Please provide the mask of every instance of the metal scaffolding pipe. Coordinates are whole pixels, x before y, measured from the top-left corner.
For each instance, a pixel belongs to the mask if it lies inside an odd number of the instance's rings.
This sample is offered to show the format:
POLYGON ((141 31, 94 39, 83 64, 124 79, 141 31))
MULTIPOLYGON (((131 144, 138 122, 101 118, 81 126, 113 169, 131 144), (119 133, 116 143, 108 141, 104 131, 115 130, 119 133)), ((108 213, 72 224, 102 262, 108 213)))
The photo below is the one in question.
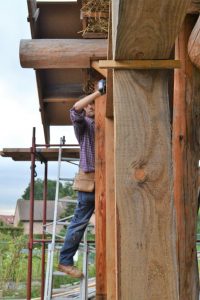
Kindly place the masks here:
POLYGON ((33 129, 32 141, 31 154, 31 175, 30 194, 30 208, 29 213, 30 219, 29 230, 29 234, 28 251, 29 249, 28 258, 28 265, 27 284, 27 300, 31 300, 31 295, 32 275, 32 260, 33 240, 33 229, 34 209, 34 187, 35 167, 35 126, 33 129))
POLYGON ((41 300, 44 300, 44 294, 45 276, 45 247, 46 245, 45 240, 46 236, 45 231, 47 208, 47 187, 48 169, 48 163, 46 160, 45 164, 44 177, 44 184, 43 201, 43 231, 42 238, 44 241, 42 244, 42 256, 41 279, 41 300))

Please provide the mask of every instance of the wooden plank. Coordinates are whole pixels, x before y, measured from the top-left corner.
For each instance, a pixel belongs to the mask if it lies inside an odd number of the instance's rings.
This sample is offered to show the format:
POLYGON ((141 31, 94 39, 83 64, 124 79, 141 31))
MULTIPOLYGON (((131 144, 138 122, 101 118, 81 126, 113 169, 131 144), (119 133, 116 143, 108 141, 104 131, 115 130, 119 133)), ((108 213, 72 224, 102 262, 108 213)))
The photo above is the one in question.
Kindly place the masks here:
POLYGON ((106 118, 105 125, 105 148, 106 154, 105 152, 106 158, 106 256, 107 286, 107 299, 112 300, 118 300, 117 291, 117 235, 116 237, 117 231, 117 215, 115 198, 114 169, 114 120, 111 118, 106 118))
POLYGON ((74 39, 36 39, 32 40, 21 40, 20 45, 20 62, 22 67, 27 68, 41 69, 64 68, 90 68, 90 58, 95 59, 106 58, 107 50, 107 44, 106 40, 92 39, 94 40, 74 39))
POLYGON ((120 69, 124 70, 133 69, 171 69, 180 68, 181 66, 180 61, 178 60, 117 60, 119 61, 111 60, 100 60, 99 62, 99 66, 100 68, 109 69, 120 69))
MULTIPOLYGON (((149 299, 158 300, 162 299, 169 300, 179 300, 176 243, 176 233, 175 216, 173 200, 173 193, 171 145, 171 129, 168 98, 168 76, 166 71, 154 70, 114 70, 113 77, 115 136, 115 193, 117 209, 119 220, 117 237, 118 295, 119 299, 145 300, 149 299)), ((190 0, 166 0, 162 1, 150 0, 120 0, 112 2, 113 12, 113 59, 118 60, 151 59, 169 59, 172 48, 185 16, 190 0)))
POLYGON ((200 17, 199 17, 196 24, 195 25, 194 29, 193 29, 188 42, 188 52, 190 59, 194 65, 198 68, 200 68, 200 17))
MULTIPOLYGON (((114 176, 115 172, 114 167, 114 118, 106 118, 105 129, 105 134, 106 168, 106 260, 107 282, 107 299, 114 300, 118 300, 117 276, 118 272, 117 265, 117 213, 115 197, 115 180, 114 176)), ((113 85, 112 76, 113 70, 108 70, 107 82, 106 105, 106 117, 113 116, 113 85)), ((108 44, 108 59, 112 59, 112 28, 111 24, 112 18, 112 13, 111 4, 110 2, 109 17, 108 44)))
POLYGON ((97 61, 92 61, 91 63, 91 67, 94 69, 106 78, 107 76, 107 70, 106 69, 102 69, 102 67, 100 70, 99 66, 99 62, 97 61))
POLYGON ((95 180, 96 184, 95 189, 95 201, 96 223, 96 285, 96 300, 102 300, 106 299, 107 290, 106 287, 107 278, 106 269, 106 189, 105 191, 106 182, 105 175, 106 177, 105 160, 105 112, 106 96, 102 95, 95 103, 95 125, 96 129, 95 134, 95 180))
POLYGON ((144 59, 165 59, 169 57, 176 37, 179 31, 180 25, 183 21, 190 3, 190 0, 180 0, 176 1, 168 0, 161 1, 153 0, 148 1, 144 0, 118 0, 112 2, 112 11, 114 16, 113 21, 113 59, 117 60, 144 59), (130 37, 130 30, 132 34, 130 37))
MULTIPOLYGON (((181 60, 182 66, 182 70, 175 70, 174 93, 173 126, 173 154, 174 186, 174 199, 176 208, 178 236, 177 243, 179 270, 179 283, 180 299, 186 299, 188 300, 199 299, 199 280, 197 263, 196 244, 197 211, 198 205, 198 155, 199 151, 198 146, 198 129, 200 126, 200 104, 199 100, 200 78, 200 71, 193 68, 188 56, 187 46, 189 37, 194 24, 192 16, 188 16, 185 21, 176 43, 176 50, 175 52, 176 58, 181 60)), ((196 26, 199 26, 198 21, 196 26)))
MULTIPOLYGON (((31 159, 31 149, 29 148, 4 148, 1 152, 0 150, 0 155, 3 157, 9 157, 16 161, 30 161, 31 159)), ((40 157, 43 157, 45 160, 50 161, 57 161, 58 159, 58 148, 37 148, 36 155, 36 159, 40 161, 40 157)), ((70 158, 79 158, 79 147, 71 147, 67 148, 63 148, 63 157, 70 158)))

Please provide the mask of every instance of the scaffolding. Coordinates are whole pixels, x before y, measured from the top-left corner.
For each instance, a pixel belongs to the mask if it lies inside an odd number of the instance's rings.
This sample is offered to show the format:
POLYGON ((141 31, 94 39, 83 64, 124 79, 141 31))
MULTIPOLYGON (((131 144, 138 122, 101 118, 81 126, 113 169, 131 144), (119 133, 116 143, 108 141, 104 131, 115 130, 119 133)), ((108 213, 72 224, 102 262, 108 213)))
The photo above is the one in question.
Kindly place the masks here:
MULTIPOLYGON (((47 226, 48 226, 46 217, 47 209, 47 190, 48 168, 48 158, 42 155, 41 147, 49 148, 53 146, 54 147, 59 147, 57 154, 61 155, 61 149, 65 147, 69 148, 72 147, 77 147, 80 145, 74 144, 65 144, 65 139, 63 138, 60 144, 36 144, 36 131, 33 127, 32 146, 30 150, 31 156, 31 171, 30 194, 30 209, 29 213, 30 217, 29 233, 28 250, 28 262, 27 285, 27 300, 31 300, 32 280, 32 270, 33 248, 35 244, 42 244, 41 257, 41 296, 40 300, 45 300, 50 299, 51 291, 48 291, 48 298, 47 295, 47 291, 45 291, 45 261, 46 246, 48 245, 49 250, 47 255, 53 251, 52 246, 55 247, 55 243, 63 243, 63 238, 52 233, 52 240, 46 238, 46 234, 50 232, 47 231, 47 226), (34 184, 36 175, 36 167, 35 163, 37 157, 44 165, 44 180, 43 203, 43 231, 41 239, 35 239, 33 227, 34 223, 34 184)), ((87 268, 89 249, 86 233, 85 232, 84 238, 84 242, 82 247, 83 255, 83 271, 84 277, 81 281, 80 288, 80 299, 84 300, 88 298, 87 291, 88 282, 87 273, 87 268)), ((50 279, 46 278, 46 282, 50 281, 49 287, 51 290, 52 284, 52 276, 53 262, 51 259, 51 267, 48 263, 47 268, 47 273, 50 279)), ((73 163, 78 159, 76 154, 75 157, 66 157, 62 160, 73 163)), ((54 217, 53 227, 53 231, 55 234, 56 219, 57 217, 56 206, 55 204, 54 217)), ((60 169, 58 173, 56 195, 57 202, 58 200, 58 192, 59 180, 63 180, 60 177, 60 169)), ((67 222, 67 218, 64 218, 58 221, 64 222, 62 221, 67 222)), ((71 181, 73 179, 67 178, 71 181)), ((58 159, 61 160, 61 157, 58 159)), ((48 289, 47 285, 46 289, 48 289)))

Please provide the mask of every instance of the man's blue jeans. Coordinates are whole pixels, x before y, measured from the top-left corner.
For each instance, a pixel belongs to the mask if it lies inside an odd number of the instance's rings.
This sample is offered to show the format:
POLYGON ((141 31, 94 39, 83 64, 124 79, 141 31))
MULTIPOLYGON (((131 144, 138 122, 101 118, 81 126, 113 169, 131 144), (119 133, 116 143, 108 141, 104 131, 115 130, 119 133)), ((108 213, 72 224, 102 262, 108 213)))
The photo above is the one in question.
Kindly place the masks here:
POLYGON ((65 265, 73 265, 73 257, 77 251, 85 230, 92 215, 94 211, 95 203, 95 196, 94 192, 78 192, 78 202, 75 210, 74 215, 68 227, 67 233, 65 237, 64 244, 61 250, 60 255, 60 264, 65 265))

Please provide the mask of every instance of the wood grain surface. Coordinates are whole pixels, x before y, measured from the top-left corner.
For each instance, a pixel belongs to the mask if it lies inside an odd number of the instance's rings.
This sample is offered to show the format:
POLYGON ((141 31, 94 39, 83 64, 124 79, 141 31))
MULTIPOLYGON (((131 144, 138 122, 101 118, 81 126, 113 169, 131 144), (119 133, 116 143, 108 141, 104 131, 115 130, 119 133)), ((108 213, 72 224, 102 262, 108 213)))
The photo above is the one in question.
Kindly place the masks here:
MULTIPOLYGON (((176 242, 177 236, 176 232, 173 185, 171 135, 171 130, 168 93, 168 75, 166 71, 148 70, 142 71, 114 70, 113 82, 114 100, 115 144, 115 192, 117 211, 119 217, 117 253, 118 273, 118 287, 119 299, 128 300, 132 299, 137 300, 179 300, 176 242)), ((150 0, 117 0, 112 2, 113 12, 113 59, 119 60, 142 59, 169 59, 176 37, 179 32, 191 0, 166 0, 162 1, 150 0)))
POLYGON ((113 59, 163 59, 168 58, 172 49, 175 40, 185 16, 191 0, 164 0, 160 1, 154 0, 146 1, 148 0, 117 0, 112 1, 113 13, 113 59))
POLYGON ((31 40, 21 40, 20 45, 20 60, 21 66, 25 68, 44 69, 61 68, 59 69, 68 68, 90 68, 90 58, 95 59, 106 58, 107 54, 107 44, 105 39, 88 39, 90 40, 82 39, 35 39, 31 40))
POLYGON ((106 160, 106 243, 107 247, 106 252, 106 260, 107 282, 107 299, 112 300, 118 300, 117 289, 117 230, 117 217, 115 197, 114 162, 114 120, 111 118, 106 118, 105 125, 106 133, 105 138, 106 160))
POLYGON ((115 120, 115 162, 116 198, 119 222, 118 258, 119 270, 118 277, 119 299, 150 300, 171 300, 178 299, 178 279, 176 255, 176 235, 173 202, 173 193, 171 148, 168 99, 167 78, 166 71, 114 71, 114 98, 115 120), (135 295, 131 299, 130 295, 135 295))
POLYGON ((196 242, 197 211, 198 205, 198 169, 199 147, 198 139, 200 124, 200 97, 199 93, 200 87, 200 71, 193 67, 189 59, 187 50, 188 40, 194 24, 194 18, 188 16, 185 21, 182 29, 176 42, 176 50, 175 52, 176 58, 181 59, 182 69, 175 71, 174 91, 173 136, 173 159, 174 181, 174 198, 176 209, 178 235, 177 242, 179 273, 179 283, 180 299, 189 300, 199 300, 199 280, 197 263, 196 242))
POLYGON ((95 129, 96 127, 95 136, 95 183, 96 181, 95 190, 95 201, 96 231, 96 300, 105 300, 106 298, 107 290, 106 281, 107 283, 106 263, 106 188, 105 190, 106 182, 106 176, 105 153, 105 121, 106 101, 106 97, 107 96, 103 95, 96 100, 95 105, 95 129))

